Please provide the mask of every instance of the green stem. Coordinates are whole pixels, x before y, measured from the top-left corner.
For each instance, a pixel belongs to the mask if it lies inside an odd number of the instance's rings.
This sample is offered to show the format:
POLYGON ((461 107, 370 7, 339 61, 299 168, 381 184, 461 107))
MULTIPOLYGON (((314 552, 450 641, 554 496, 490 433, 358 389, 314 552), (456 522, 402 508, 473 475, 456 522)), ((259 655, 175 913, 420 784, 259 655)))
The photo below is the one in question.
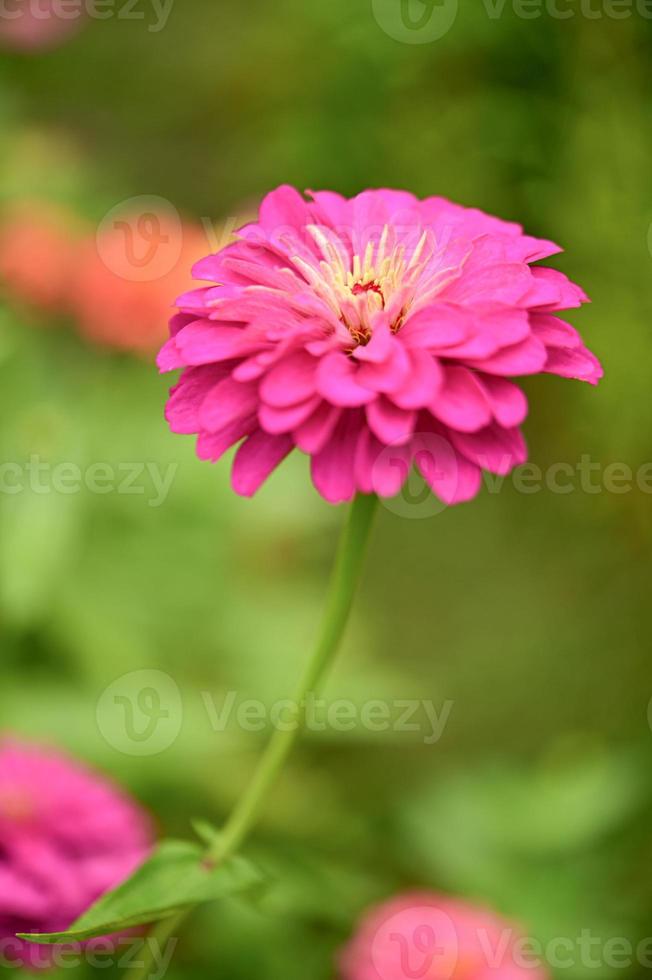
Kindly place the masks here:
MULTIPOLYGON (((223 828, 209 847, 206 856, 209 861, 219 863, 237 852, 259 819, 268 795, 302 730, 303 712, 307 697, 315 691, 335 656, 348 619, 363 564, 368 539, 377 503, 376 496, 358 495, 351 506, 347 522, 342 532, 331 580, 328 599, 317 644, 304 672, 294 702, 297 708, 297 724, 274 732, 249 785, 235 807, 223 828)), ((148 941, 163 949, 185 919, 185 913, 160 922, 152 931, 148 941)), ((133 980, 149 977, 154 960, 152 948, 148 946, 143 951, 143 959, 133 975, 133 980)))

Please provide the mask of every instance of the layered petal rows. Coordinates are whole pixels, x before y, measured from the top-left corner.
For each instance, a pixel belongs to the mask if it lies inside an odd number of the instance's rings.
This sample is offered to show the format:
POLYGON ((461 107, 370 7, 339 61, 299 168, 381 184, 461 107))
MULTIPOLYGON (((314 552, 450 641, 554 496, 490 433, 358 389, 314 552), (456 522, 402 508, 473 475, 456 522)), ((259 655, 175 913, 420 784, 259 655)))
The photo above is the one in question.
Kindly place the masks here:
POLYGON ((49 966, 48 948, 16 939, 15 933, 38 931, 46 932, 64 930, 102 894, 125 880, 146 857, 153 843, 153 829, 143 809, 113 785, 60 753, 5 738, 0 740, 0 944, 3 962, 31 969, 49 966))
POLYGON ((333 503, 349 500, 358 492, 395 496, 415 464, 436 494, 449 505, 472 498, 480 488, 482 470, 505 474, 527 457, 520 427, 528 411, 525 396, 511 378, 545 372, 597 383, 603 371, 574 328, 555 314, 587 302, 584 292, 559 271, 532 264, 561 250, 552 243, 525 235, 521 227, 435 197, 420 200, 405 191, 369 190, 350 200, 332 192, 313 192, 306 201, 295 189, 284 185, 264 198, 257 222, 240 229, 239 240, 196 264, 193 275, 208 284, 182 296, 158 362, 161 371, 183 370, 167 404, 166 417, 173 432, 196 434, 199 458, 216 461, 232 446, 240 443, 233 465, 233 487, 240 494, 251 496, 294 447, 311 456, 312 479, 321 496, 333 503))

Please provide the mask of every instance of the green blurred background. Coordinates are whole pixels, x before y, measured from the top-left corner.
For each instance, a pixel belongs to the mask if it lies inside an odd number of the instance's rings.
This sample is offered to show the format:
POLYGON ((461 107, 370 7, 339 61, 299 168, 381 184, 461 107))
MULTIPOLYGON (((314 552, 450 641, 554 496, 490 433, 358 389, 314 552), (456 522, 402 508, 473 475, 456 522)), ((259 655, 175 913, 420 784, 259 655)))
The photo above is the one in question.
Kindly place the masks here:
MULTIPOLYGON (((634 943, 652 934, 652 737, 647 717, 650 695, 650 495, 641 491, 519 494, 508 480, 501 491, 428 517, 411 505, 382 507, 355 616, 327 691, 329 698, 453 701, 440 741, 427 746, 420 731, 310 733, 288 767, 249 849, 277 881, 260 908, 232 901, 200 912, 176 953, 170 980, 208 971, 231 980, 324 980, 335 975, 335 957, 365 906, 408 887, 439 889, 488 903, 518 921, 535 937, 625 937, 634 943)), ((280 182, 354 194, 368 186, 402 186, 420 195, 441 194, 521 222, 533 233, 558 240, 568 251, 554 263, 586 287, 594 303, 571 317, 606 366, 598 390, 547 376, 525 383, 532 407, 525 429, 534 463, 623 462, 635 470, 650 459, 651 298, 650 289, 652 22, 635 11, 627 18, 574 16, 522 19, 507 5, 497 18, 482 3, 464 4, 448 33, 429 44, 401 43, 383 29, 382 4, 288 0, 177 0, 164 30, 148 31, 149 20, 90 20, 77 35, 49 51, 4 51, 0 57, 0 203, 37 198, 64 205, 95 226, 115 204, 138 195, 162 195, 191 222, 239 215, 280 182)), ((222 821, 246 780, 266 735, 212 727, 206 699, 219 707, 228 691, 270 703, 289 694, 318 620, 342 509, 328 507, 311 488, 303 458, 289 459, 252 502, 231 494, 226 460, 214 467, 196 461, 192 439, 170 435, 161 415, 168 385, 148 359, 92 346, 62 317, 36 316, 8 298, 0 310, 0 442, 2 461, 139 463, 177 466, 165 504, 150 508, 146 494, 0 494, 0 725, 30 738, 54 741, 117 777, 156 814, 162 834, 189 836, 191 817, 222 821), (96 717, 101 693, 125 672, 161 670, 177 685, 184 710, 179 735, 170 746, 141 756, 103 730, 96 717)), ((588 970, 580 962, 558 976, 643 976, 644 968, 588 970)))

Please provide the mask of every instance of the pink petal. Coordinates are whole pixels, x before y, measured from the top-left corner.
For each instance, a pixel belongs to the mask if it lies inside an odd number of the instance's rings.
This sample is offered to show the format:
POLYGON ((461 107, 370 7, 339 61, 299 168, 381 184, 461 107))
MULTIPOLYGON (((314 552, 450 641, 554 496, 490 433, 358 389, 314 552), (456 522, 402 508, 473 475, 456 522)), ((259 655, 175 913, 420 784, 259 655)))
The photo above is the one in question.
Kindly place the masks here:
POLYGON ((321 451, 329 440, 342 414, 342 410, 323 401, 312 415, 295 429, 293 434, 297 445, 303 452, 313 455, 321 451))
POLYGON ((173 433, 189 434, 198 432, 201 428, 200 417, 200 408, 209 391, 228 375, 228 367, 211 365, 203 367, 189 369, 185 371, 177 385, 171 389, 170 396, 165 409, 165 417, 173 433))
POLYGON ((479 432, 472 433, 450 432, 453 444, 466 458, 479 467, 500 475, 506 475, 517 465, 524 462, 528 456, 523 436, 518 428, 505 429, 493 422, 492 424, 479 432))
POLYGON ((185 360, 176 343, 176 339, 173 335, 162 347, 157 356, 156 363, 158 368, 161 373, 165 373, 186 366, 185 360))
POLYGON ((214 433, 204 431, 199 434, 196 447, 196 452, 199 459, 214 462, 218 461, 227 450, 257 429, 257 419, 253 414, 232 422, 219 431, 214 433))
POLYGON ((311 220, 309 205, 295 188, 289 185, 282 185, 266 195, 261 204, 259 215, 259 223, 268 234, 272 234, 276 238, 286 228, 298 229, 302 231, 311 220))
POLYGON ((301 426, 323 403, 318 395, 301 403, 281 408, 274 407, 263 403, 259 406, 258 416, 261 427, 264 431, 270 434, 287 433, 301 426))
POLYGON ((563 310, 576 308, 589 301, 585 292, 578 286, 570 281, 567 276, 557 270, 544 267, 533 267, 531 270, 534 282, 526 298, 528 306, 542 309, 563 310))
POLYGON ((517 236, 521 235, 523 231, 521 225, 513 222, 508 222, 475 208, 469 208, 450 201, 442 197, 434 197, 425 198, 421 203, 421 209, 427 215, 428 221, 434 224, 437 229, 454 229, 456 233, 473 240, 483 235, 494 234, 517 236))
POLYGON ((468 364, 480 371, 491 374, 511 376, 534 374, 543 371, 547 358, 546 347, 536 338, 532 336, 525 340, 512 346, 504 348, 488 358, 476 361, 469 359, 468 364))
POLYGON ((250 282, 249 276, 245 278, 229 269, 228 261, 233 257, 241 257, 254 256, 259 260, 259 264, 263 265, 263 248, 255 252, 246 242, 238 241, 228 245, 219 252, 206 256, 194 264, 192 268, 192 277, 198 280, 203 280, 219 284, 245 285, 250 282))
POLYGON ((481 486, 481 472, 478 466, 472 463, 454 449, 450 441, 436 426, 432 427, 426 422, 423 427, 425 431, 414 438, 413 449, 414 463, 431 489, 444 503, 451 505, 469 500, 476 496, 481 486))
POLYGON ((530 263, 544 259, 563 252, 563 249, 558 245, 550 240, 540 239, 534 237, 523 235, 520 240, 524 250, 524 260, 530 263))
POLYGON ((234 491, 240 495, 248 497, 252 496, 273 471, 291 451, 293 447, 292 439, 288 436, 271 436, 261 430, 257 430, 245 440, 238 450, 234 460, 232 472, 232 484, 234 491))
POLYGON ((341 418, 330 440, 322 450, 312 457, 311 474, 315 486, 324 499, 332 503, 338 503, 352 499, 356 491, 354 465, 357 443, 363 428, 363 420, 359 412, 345 412, 341 418))
POLYGON ((382 364, 390 360, 398 343, 391 331, 386 317, 382 316, 373 321, 372 335, 368 343, 357 347, 353 352, 353 356, 356 360, 376 364, 382 364))
POLYGON ((258 403, 257 387, 255 383, 240 383, 228 377, 217 384, 206 396, 201 406, 199 415, 201 427, 210 432, 215 432, 239 419, 250 415, 256 410, 258 403))
POLYGON ((500 377, 487 375, 482 375, 481 382, 484 388, 495 419, 503 427, 510 428, 520 425, 527 415, 528 407, 526 396, 518 386, 500 377))
POLYGON ((275 353, 270 350, 246 359, 242 361, 233 368, 232 373, 232 377, 239 382, 246 382, 256 380, 262 377, 275 361, 275 353))
MULTIPOLYGON (((400 341, 392 335, 383 360, 373 360, 362 364, 357 373, 356 380, 361 384, 376 392, 393 392, 401 389, 407 383, 410 372, 410 359, 407 351, 400 341)), ((364 351, 368 348, 358 348, 364 351)))
POLYGON ((467 337, 463 342, 439 349, 439 355, 460 359, 478 359, 488 357, 496 353, 500 348, 509 346, 528 338, 531 332, 529 317, 527 311, 508 309, 491 310, 470 307, 465 313, 467 324, 467 337))
POLYGON ((174 305, 178 307, 183 313, 188 313, 196 315, 202 315, 207 310, 210 297, 216 293, 214 287, 201 287, 189 291, 180 295, 176 300, 174 305))
POLYGON ((337 229, 343 229, 351 225, 351 213, 350 202, 339 193, 328 191, 308 191, 309 196, 314 200, 316 216, 319 221, 337 229))
POLYGON ((467 321, 467 315, 453 307, 441 304, 426 307, 408 318, 401 328, 401 338, 407 347, 424 349, 434 351, 461 343, 468 337, 469 331, 467 321))
POLYGON ((410 353, 410 368, 408 377, 402 387, 392 392, 391 399, 398 407, 405 409, 422 408, 430 404, 443 383, 443 373, 439 360, 430 353, 424 350, 414 349, 410 353))
POLYGON ((298 350, 279 361, 264 377, 260 386, 260 395, 263 401, 275 407, 286 407, 303 401, 315 394, 317 368, 319 361, 303 350, 298 350))
POLYGON ((548 349, 548 358, 544 370, 548 373, 552 373, 561 376, 585 381, 595 385, 603 376, 603 369, 598 359, 584 347, 574 349, 553 347, 548 349))
POLYGON ((519 306, 532 287, 532 272, 527 265, 516 263, 502 263, 492 266, 480 268, 456 281, 442 294, 448 302, 463 303, 499 303, 509 306, 519 306))
POLYGON ((569 324, 563 320, 550 314, 531 313, 530 318, 530 323, 533 334, 547 346, 571 348, 578 348, 581 344, 581 339, 577 331, 569 324))
POLYGON ((465 432, 473 432, 486 426, 491 420, 491 410, 483 386, 475 374, 467 368, 459 366, 445 366, 444 371, 444 382, 430 405, 430 409, 434 416, 450 427, 465 432))
POLYGON ((189 365, 200 365, 212 362, 240 357, 259 349, 261 345, 261 337, 254 332, 239 327, 216 324, 208 320, 196 320, 179 332, 173 340, 185 363, 189 365))
POLYGON ((1 904, 0 915, 15 917, 29 917, 35 922, 42 916, 46 915, 50 912, 48 896, 44 892, 43 888, 27 880, 21 880, 18 867, 15 871, 7 867, 0 866, 0 888, 1 904))
POLYGON ((412 410, 403 410, 384 397, 380 397, 366 407, 366 414, 369 427, 379 440, 386 445, 400 444, 408 441, 412 435, 416 418, 416 412, 412 410))
POLYGON ((374 400, 376 396, 374 392, 362 386, 357 379, 358 368, 356 363, 341 351, 334 351, 321 359, 317 370, 316 381, 317 392, 334 405, 342 407, 352 407, 364 405, 374 400))
POLYGON ((412 449, 409 443, 402 446, 386 446, 377 440, 369 430, 363 429, 357 447, 355 461, 355 476, 358 489, 364 493, 375 493, 382 497, 393 497, 400 491, 409 475, 411 467, 412 449))
POLYGON ((185 326, 192 322, 196 318, 191 314, 179 313, 171 317, 169 325, 170 335, 173 337, 185 326))
MULTIPOLYGON (((398 212, 414 215, 413 222, 420 221, 418 213, 418 201, 414 196, 407 192, 383 189, 365 191, 356 196, 352 201, 353 215, 353 245, 358 254, 363 254, 367 243, 379 239, 385 225, 394 226, 393 218, 398 212)), ((405 225, 405 221, 401 219, 398 225, 405 225)), ((412 229, 413 237, 417 229, 412 229)))

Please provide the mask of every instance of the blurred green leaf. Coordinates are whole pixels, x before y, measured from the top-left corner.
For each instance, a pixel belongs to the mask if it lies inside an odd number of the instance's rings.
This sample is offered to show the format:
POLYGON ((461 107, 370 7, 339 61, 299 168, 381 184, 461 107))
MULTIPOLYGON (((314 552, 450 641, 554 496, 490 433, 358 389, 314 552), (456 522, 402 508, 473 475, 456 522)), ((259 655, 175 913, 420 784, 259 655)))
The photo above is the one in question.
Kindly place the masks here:
POLYGON ((82 941, 111 934, 164 919, 197 905, 253 889, 263 882, 263 876, 252 864, 240 857, 230 858, 215 868, 207 864, 202 849, 190 843, 170 840, 160 844, 153 856, 140 867, 129 880, 102 897, 66 931, 46 934, 21 934, 20 937, 35 943, 48 945, 82 941))

